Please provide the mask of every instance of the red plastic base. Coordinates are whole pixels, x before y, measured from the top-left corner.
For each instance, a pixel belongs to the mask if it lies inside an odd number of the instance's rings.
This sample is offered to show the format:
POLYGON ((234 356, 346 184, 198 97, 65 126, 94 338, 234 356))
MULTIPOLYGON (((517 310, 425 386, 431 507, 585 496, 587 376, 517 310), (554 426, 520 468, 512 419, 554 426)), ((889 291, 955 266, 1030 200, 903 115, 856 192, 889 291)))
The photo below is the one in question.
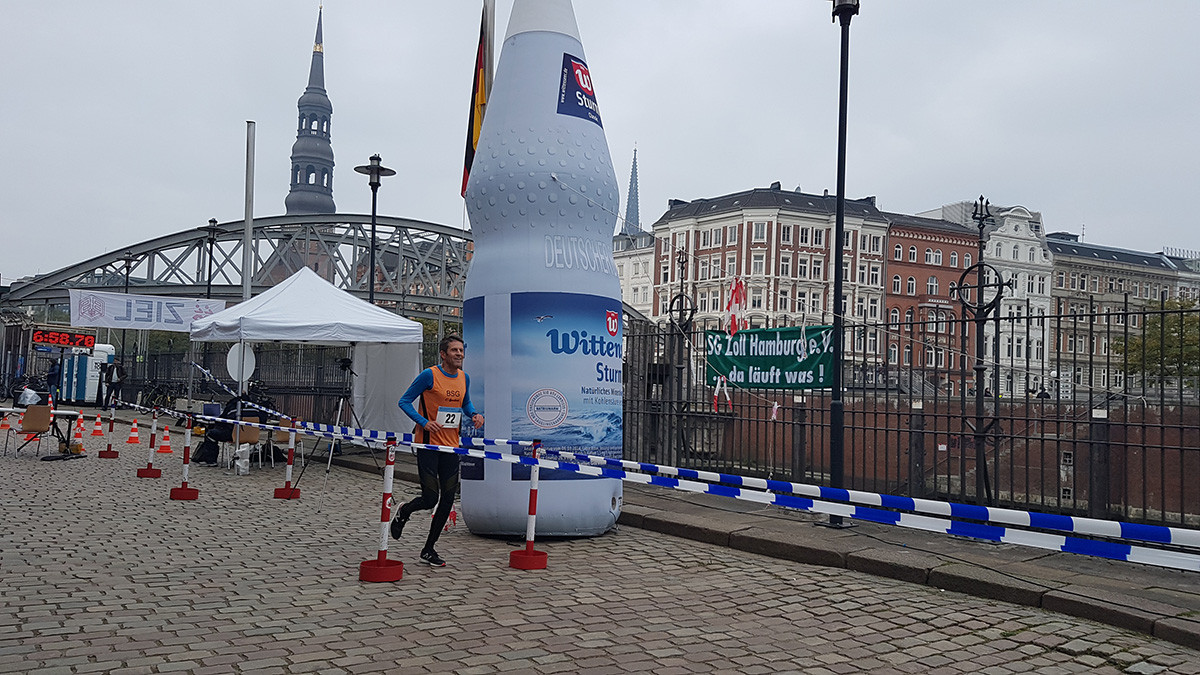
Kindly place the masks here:
POLYGON ((360 581, 371 582, 391 582, 400 581, 403 576, 403 563, 399 561, 370 559, 360 563, 359 577, 360 581))
POLYGON ((115 459, 119 457, 119 452, 115 450, 101 450, 98 454, 98 458, 109 459, 115 459))
POLYGON ((173 454, 173 450, 169 449, 166 450, 160 449, 155 451, 158 454, 173 454))
POLYGON ((198 489, 189 487, 177 487, 171 489, 169 495, 171 500, 196 500, 199 494, 198 489))
POLYGON ((300 496, 300 489, 293 487, 284 487, 274 489, 274 499, 298 499, 300 496))
POLYGON ((517 569, 527 570, 546 569, 547 565, 548 557, 547 553, 542 551, 514 550, 510 552, 510 567, 517 569))
POLYGON ((161 477, 162 473, 161 469, 146 467, 137 470, 136 475, 140 478, 157 478, 161 477))

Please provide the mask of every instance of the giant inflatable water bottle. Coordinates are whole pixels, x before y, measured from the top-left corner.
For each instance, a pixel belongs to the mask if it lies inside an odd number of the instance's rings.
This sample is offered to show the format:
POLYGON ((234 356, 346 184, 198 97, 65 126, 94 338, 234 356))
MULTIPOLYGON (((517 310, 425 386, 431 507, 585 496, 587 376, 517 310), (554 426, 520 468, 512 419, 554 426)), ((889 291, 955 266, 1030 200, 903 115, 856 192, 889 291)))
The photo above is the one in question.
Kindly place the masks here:
MULTIPOLYGON (((611 244, 619 196, 597 101, 570 0, 515 0, 465 195, 475 244, 464 298, 464 327, 472 401, 486 418, 485 435, 490 438, 541 439, 544 447, 620 458, 622 447, 622 349, 620 288, 613 261, 611 244)), ((596 535, 613 528, 621 508, 622 482, 555 470, 540 472, 536 524, 539 535, 596 535)), ((516 534, 525 532, 529 502, 528 468, 490 460, 464 461, 461 499, 464 521, 476 534, 516 534)))

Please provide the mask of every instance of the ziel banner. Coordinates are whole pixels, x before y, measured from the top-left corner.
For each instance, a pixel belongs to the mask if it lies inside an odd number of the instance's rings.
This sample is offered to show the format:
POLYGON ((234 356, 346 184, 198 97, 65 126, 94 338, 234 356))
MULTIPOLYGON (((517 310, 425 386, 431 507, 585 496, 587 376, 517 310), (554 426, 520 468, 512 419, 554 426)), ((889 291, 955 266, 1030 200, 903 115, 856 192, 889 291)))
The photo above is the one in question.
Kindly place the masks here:
POLYGON ((810 326, 769 329, 740 330, 732 336, 722 331, 705 331, 707 384, 715 385, 718 377, 724 376, 730 385, 740 388, 781 389, 816 389, 830 387, 833 359, 832 326, 810 326))
POLYGON ((191 322, 225 309, 225 301, 193 298, 139 295, 87 290, 69 289, 71 327, 98 327, 185 332, 190 332, 191 322))

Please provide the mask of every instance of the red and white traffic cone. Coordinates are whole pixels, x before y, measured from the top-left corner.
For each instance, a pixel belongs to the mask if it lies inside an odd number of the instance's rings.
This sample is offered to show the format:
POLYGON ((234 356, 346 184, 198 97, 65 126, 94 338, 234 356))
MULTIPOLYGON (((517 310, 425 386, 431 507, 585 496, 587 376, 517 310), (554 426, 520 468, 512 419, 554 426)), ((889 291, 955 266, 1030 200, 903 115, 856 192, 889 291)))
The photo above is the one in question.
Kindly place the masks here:
MULTIPOLYGON (((531 466, 530 475, 530 491, 526 538, 526 548, 522 550, 514 550, 510 552, 510 567, 524 570, 545 569, 547 565, 548 554, 534 549, 535 527, 539 467, 536 463, 531 466)), ((535 440, 532 447, 532 455, 535 460, 539 459, 540 447, 540 440, 535 440)))
POLYGON ((8 420, 8 415, 6 412, 0 420, 0 431, 9 430, 12 428, 8 420))
POLYGON ((73 448, 78 446, 78 454, 84 454, 85 450, 83 446, 83 431, 82 412, 78 418, 72 443, 73 448))
POLYGON ((291 422, 292 429, 289 432, 287 459, 285 474, 285 487, 274 489, 274 498, 279 499, 297 499, 301 496, 298 488, 292 486, 292 475, 295 451, 295 440, 296 436, 295 427, 295 421, 291 422))
POLYGON ((98 412, 95 419, 94 427, 91 433, 91 436, 103 436, 104 432, 102 426, 101 416, 98 412))
MULTIPOLYGON (((189 416, 186 420, 185 435, 185 442, 183 450, 183 459, 182 482, 181 486, 171 489, 169 495, 172 500, 196 500, 198 497, 198 489, 188 486, 193 419, 189 416)), ((166 437, 164 434, 164 442, 166 442, 166 437)))
POLYGON ((160 454, 169 454, 173 453, 170 443, 169 430, 169 425, 165 424, 162 440, 160 445, 156 452, 160 454))
POLYGON ((107 448, 98 453, 98 458, 111 459, 115 459, 119 457, 119 452, 114 450, 113 451, 112 437, 113 439, 115 416, 115 409, 110 409, 110 414, 109 423, 107 448))
POLYGON ((380 527, 380 542, 377 558, 360 562, 359 581, 376 582, 391 582, 401 580, 403 575, 403 562, 386 558, 391 518, 392 495, 396 444, 395 437, 388 437, 387 442, 387 458, 385 467, 380 527))
POLYGON ((140 443, 139 435, 138 430, 138 422, 136 418, 133 421, 130 432, 130 434, 126 442, 128 444, 135 445, 140 443))

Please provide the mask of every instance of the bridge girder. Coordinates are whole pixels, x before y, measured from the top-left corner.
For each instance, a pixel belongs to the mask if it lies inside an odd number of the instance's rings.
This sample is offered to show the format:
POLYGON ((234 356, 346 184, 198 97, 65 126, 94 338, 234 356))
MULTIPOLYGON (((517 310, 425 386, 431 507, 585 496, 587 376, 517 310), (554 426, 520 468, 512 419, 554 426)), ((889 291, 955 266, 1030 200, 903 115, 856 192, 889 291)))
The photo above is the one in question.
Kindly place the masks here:
MULTIPOLYGON (((211 298, 241 302, 244 220, 217 224, 212 242, 206 228, 191 229, 140 242, 31 279, 15 282, 0 300, 0 308, 68 303, 70 288, 121 291, 125 288, 127 260, 130 293, 192 297, 205 297, 208 287, 208 257, 212 256, 211 298)), ((433 318, 460 317, 465 280, 473 245, 471 232, 432 223, 399 217, 376 216, 375 302, 407 315, 433 318)), ((251 237, 253 265, 251 284, 253 296, 283 280, 303 266, 311 267, 323 278, 365 300, 369 293, 370 215, 360 214, 278 216, 254 219, 251 237)))

